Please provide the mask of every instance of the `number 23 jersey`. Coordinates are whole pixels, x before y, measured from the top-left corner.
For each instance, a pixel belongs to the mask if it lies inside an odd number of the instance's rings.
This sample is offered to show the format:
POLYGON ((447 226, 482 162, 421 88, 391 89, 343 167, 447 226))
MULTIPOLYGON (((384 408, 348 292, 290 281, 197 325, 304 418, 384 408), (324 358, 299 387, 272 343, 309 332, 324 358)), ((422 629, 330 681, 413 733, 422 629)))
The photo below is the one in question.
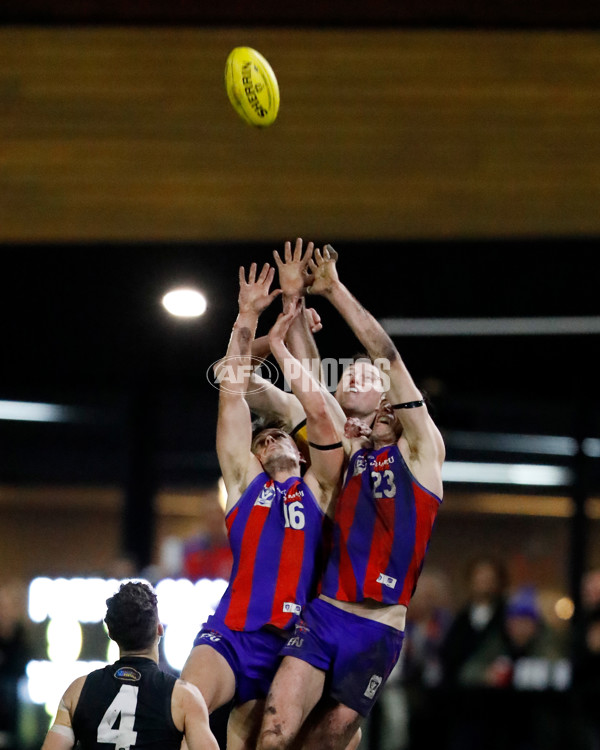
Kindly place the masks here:
POLYGON ((172 718, 171 705, 172 692, 176 679, 173 675, 163 672, 152 659, 141 657, 125 657, 111 665, 92 672, 87 676, 72 718, 73 731, 83 750, 95 750, 141 748, 148 750, 179 750, 183 735, 175 726, 172 718))
POLYGON ((375 450, 362 449, 354 453, 349 462, 346 481, 336 507, 331 550, 319 593, 341 601, 358 602, 368 598, 386 604, 402 604, 407 606, 414 591, 424 560, 434 523, 441 499, 420 485, 412 475, 396 444, 375 450))

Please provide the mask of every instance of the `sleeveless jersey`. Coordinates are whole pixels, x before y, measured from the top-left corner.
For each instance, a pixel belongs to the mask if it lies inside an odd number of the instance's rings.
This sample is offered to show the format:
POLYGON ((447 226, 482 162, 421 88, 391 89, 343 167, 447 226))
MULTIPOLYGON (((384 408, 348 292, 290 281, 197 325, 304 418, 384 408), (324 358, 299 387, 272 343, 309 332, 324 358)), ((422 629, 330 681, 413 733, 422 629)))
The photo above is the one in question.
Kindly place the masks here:
POLYGON ((72 721, 73 730, 82 750, 104 750, 108 747, 117 748, 144 748, 148 750, 179 750, 183 735, 173 723, 171 708, 172 691, 176 681, 175 677, 162 671, 153 660, 141 657, 124 657, 113 664, 90 673, 86 679, 72 721))
POLYGON ((345 486, 337 502, 332 537, 332 547, 319 592, 340 601, 359 602, 369 598, 387 604, 402 604, 407 606, 413 593, 423 564, 434 522, 441 500, 418 483, 411 474, 397 446, 393 445, 374 450, 359 449, 350 459, 345 486))
POLYGON ((325 515, 305 482, 300 477, 292 477, 282 483, 271 480, 267 473, 261 472, 246 489, 236 504, 226 516, 226 524, 234 561, 230 582, 214 614, 232 630, 255 631, 268 624, 283 629, 292 628, 305 603, 315 595, 317 582, 322 570, 322 532, 325 515))

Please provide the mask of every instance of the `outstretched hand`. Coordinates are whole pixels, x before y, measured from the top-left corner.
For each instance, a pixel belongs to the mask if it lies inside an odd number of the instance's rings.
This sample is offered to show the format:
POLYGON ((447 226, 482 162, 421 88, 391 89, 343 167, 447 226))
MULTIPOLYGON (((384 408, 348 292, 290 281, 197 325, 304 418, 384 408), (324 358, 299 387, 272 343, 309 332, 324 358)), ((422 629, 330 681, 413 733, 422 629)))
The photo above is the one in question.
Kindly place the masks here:
POLYGON ((238 302, 240 312, 252 312, 258 315, 269 306, 275 297, 281 294, 281 289, 276 289, 270 292, 269 290, 274 278, 275 273, 275 269, 267 263, 265 263, 257 279, 256 277, 257 267, 257 263, 252 263, 249 270, 247 282, 244 268, 240 266, 239 273, 239 282, 240 286, 238 302))
POLYGON ((278 271, 279 279, 279 283, 283 293, 287 297, 302 296, 311 279, 308 269, 308 265, 312 257, 314 245, 313 242, 309 242, 303 254, 303 240, 298 237, 292 254, 291 243, 286 241, 284 247, 284 260, 282 260, 276 249, 273 254, 278 271))
POLYGON ((283 343, 291 325, 302 312, 302 306, 301 301, 297 298, 293 298, 282 313, 278 317, 275 323, 269 332, 268 336, 271 349, 283 343))
POLYGON ((318 248, 314 252, 313 256, 309 261, 308 265, 312 274, 312 281, 307 291, 312 294, 328 295, 339 281, 336 265, 338 254, 330 244, 324 246, 322 253, 318 248))

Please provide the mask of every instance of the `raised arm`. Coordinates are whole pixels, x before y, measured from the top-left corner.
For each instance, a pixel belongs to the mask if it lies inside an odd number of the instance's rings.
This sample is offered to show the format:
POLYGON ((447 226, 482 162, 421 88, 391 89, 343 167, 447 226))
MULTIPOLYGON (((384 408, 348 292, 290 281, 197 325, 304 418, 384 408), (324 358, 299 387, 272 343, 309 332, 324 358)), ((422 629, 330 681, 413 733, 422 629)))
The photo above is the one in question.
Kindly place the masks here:
POLYGON ((303 308, 299 300, 291 302, 285 312, 281 314, 269 334, 271 350, 278 362, 294 394, 302 405, 307 418, 307 434, 310 452, 310 467, 305 476, 306 481, 325 511, 331 513, 341 480, 341 475, 344 459, 344 453, 341 433, 333 420, 328 402, 330 396, 325 389, 290 351, 285 342, 287 332, 297 317, 302 314, 303 308))
MULTIPOLYGON (((273 254, 277 267, 284 308, 294 299, 301 298, 305 314, 296 318, 291 325, 286 338, 286 343, 293 355, 305 364, 310 363, 309 368, 315 377, 320 378, 320 358, 313 334, 322 328, 320 316, 314 309, 305 307, 304 302, 305 289, 310 277, 307 271, 309 262, 313 251, 313 243, 309 241, 303 253, 303 240, 298 238, 293 249, 289 241, 284 243, 283 259, 276 250, 273 254)), ((305 414, 301 404, 295 395, 277 387, 272 387, 254 371, 246 395, 246 400, 252 412, 269 420, 278 421, 290 433, 305 421, 305 414)), ((253 347, 253 356, 265 359, 270 353, 268 335, 255 340, 253 347)))
POLYGON ((434 461, 439 468, 444 458, 444 449, 442 437, 429 414, 421 393, 415 384, 394 343, 375 317, 364 308, 339 279, 336 263, 338 255, 330 245, 326 245, 322 253, 317 250, 309 263, 314 279, 308 292, 326 297, 344 318, 375 364, 380 368, 389 400, 396 408, 396 413, 402 425, 404 437, 414 457, 427 461, 434 461))
POLYGON ((252 432, 250 410, 245 398, 252 370, 252 345, 260 313, 269 305, 280 290, 270 292, 275 270, 266 263, 257 279, 257 268, 254 262, 250 268, 247 282, 243 267, 239 271, 240 290, 238 300, 239 312, 232 331, 227 351, 218 374, 220 381, 216 447, 221 470, 228 495, 226 511, 235 503, 249 483, 261 470, 260 464, 251 452, 252 432))
POLYGON ((309 266, 314 250, 314 244, 309 241, 303 253, 303 242, 302 238, 297 238, 293 251, 289 240, 284 245, 284 258, 282 259, 277 251, 273 253, 278 272, 279 284, 282 291, 283 310, 293 301, 299 299, 303 310, 305 314, 297 316, 289 328, 286 339, 286 344, 293 356, 302 362, 315 378, 322 382, 320 357, 313 334, 316 327, 311 324, 310 316, 316 313, 306 314, 305 297, 306 289, 311 279, 309 272, 309 266))

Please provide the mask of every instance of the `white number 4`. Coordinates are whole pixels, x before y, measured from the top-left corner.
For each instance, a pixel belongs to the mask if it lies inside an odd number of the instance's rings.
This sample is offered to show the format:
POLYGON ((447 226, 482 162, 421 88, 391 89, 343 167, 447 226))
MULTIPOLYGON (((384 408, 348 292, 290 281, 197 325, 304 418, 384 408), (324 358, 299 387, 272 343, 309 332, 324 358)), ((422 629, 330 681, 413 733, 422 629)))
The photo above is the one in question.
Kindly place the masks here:
POLYGON ((133 730, 139 687, 130 685, 123 685, 118 693, 106 711, 98 727, 97 734, 97 742, 105 744, 115 744, 115 750, 128 750, 136 744, 137 732, 133 730), (119 729, 113 728, 120 716, 119 729))

